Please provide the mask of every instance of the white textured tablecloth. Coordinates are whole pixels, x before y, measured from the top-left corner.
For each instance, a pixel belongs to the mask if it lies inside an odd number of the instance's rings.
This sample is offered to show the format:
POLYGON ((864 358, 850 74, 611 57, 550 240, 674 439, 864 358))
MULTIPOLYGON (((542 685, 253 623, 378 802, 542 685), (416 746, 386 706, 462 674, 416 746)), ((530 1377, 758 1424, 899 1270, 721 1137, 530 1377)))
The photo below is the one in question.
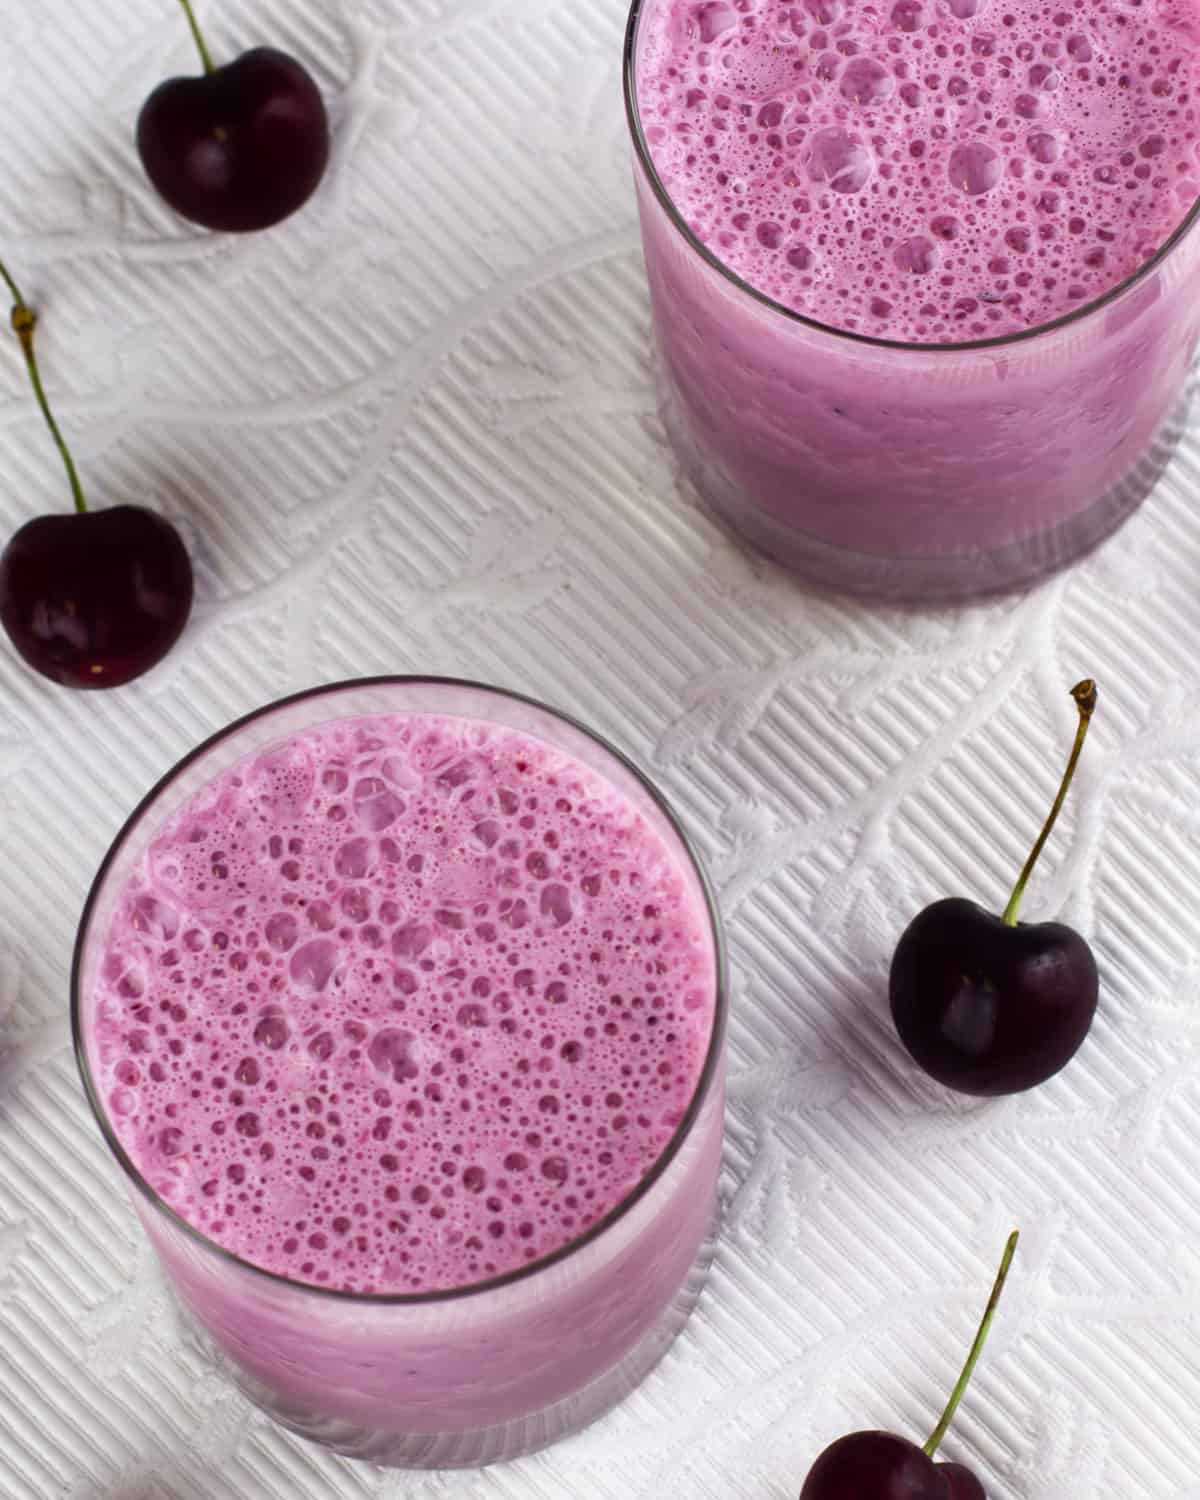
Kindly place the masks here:
MULTIPOLYGON (((111 695, 71 695, 0 654, 0 1489, 3 1500, 346 1500, 359 1496, 514 1500, 777 1500, 794 1496, 815 1453, 842 1430, 881 1425, 924 1437, 959 1366, 1009 1226, 1025 1236, 995 1335, 945 1451, 978 1467, 993 1500, 1196 1500, 1200 1495, 1200 795, 1200 513, 1194 440, 1141 513, 1091 561, 1024 597, 951 612, 902 613, 813 598, 740 551, 700 511, 663 442, 651 388, 648 317, 619 95, 621 0, 250 0, 202 8, 218 56, 267 40, 308 59, 332 102, 337 151, 320 196, 291 224, 248 240, 196 233, 155 201, 131 145, 137 107, 156 79, 195 64, 175 0, 4 0, 0 5, 0 250, 41 310, 44 373, 94 499, 158 505, 187 529, 198 565, 198 608, 183 642, 151 677, 111 695), (636 756, 663 783, 710 862, 728 921, 735 975, 724 1239, 709 1289, 686 1335, 647 1384, 606 1422, 541 1456, 483 1474, 402 1477, 351 1465, 298 1443, 257 1414, 177 1338, 150 1258, 82 1098, 68 1044, 67 971, 76 918, 93 870, 132 804, 179 755, 238 713, 321 680, 390 670, 463 674, 522 689, 578 714, 636 756), (1104 983, 1100 1016, 1081 1057, 1048 1087, 1005 1103, 969 1103, 923 1081, 902 1055, 888 1021, 884 981, 894 936, 926 900, 957 892, 1000 906, 1054 789, 1074 721, 1068 686, 1085 673, 1100 679, 1102 702, 1077 787, 1027 902, 1027 917, 1062 916, 1094 940, 1104 983)), ((4 533, 67 496, 14 345, 0 345, 0 520, 4 533)))

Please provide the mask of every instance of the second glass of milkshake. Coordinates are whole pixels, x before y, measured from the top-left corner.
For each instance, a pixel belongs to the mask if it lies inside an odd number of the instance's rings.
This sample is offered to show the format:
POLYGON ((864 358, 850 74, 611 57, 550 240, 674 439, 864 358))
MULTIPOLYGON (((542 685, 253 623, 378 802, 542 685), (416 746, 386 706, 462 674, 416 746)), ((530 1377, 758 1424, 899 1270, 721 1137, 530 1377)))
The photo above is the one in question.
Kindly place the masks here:
POLYGON ((1200 327, 1200 238, 1193 229, 1200 186, 1200 12, 1190 0, 1137 5, 1101 0, 635 0, 626 37, 625 90, 667 425, 688 470, 713 510, 751 541, 816 586, 913 601, 964 597, 1023 583, 1074 558, 1108 534, 1148 493, 1182 432, 1187 376, 1200 327))

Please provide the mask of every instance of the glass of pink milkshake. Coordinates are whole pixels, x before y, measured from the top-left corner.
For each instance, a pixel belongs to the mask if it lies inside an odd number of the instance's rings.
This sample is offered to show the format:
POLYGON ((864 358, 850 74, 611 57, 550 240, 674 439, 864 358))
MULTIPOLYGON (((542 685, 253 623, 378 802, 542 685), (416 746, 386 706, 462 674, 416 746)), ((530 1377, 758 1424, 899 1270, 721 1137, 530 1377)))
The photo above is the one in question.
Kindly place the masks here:
POLYGON ((815 585, 899 600, 952 599, 1019 584, 1072 559, 1107 535, 1145 497, 1173 451, 1184 418, 1186 379, 1200 327, 1200 3, 1187 0, 635 0, 626 37, 625 88, 667 426, 687 469, 712 509, 757 546, 815 585))
POLYGON ((73 1027, 84 1086, 105 1138, 133 1186, 135 1206, 183 1313, 252 1398, 290 1429, 354 1457, 406 1467, 472 1466, 512 1457, 550 1443, 596 1418, 645 1376, 679 1331, 698 1295, 711 1251, 723 1124, 726 991, 719 922, 707 882, 670 808, 627 759, 570 719, 512 693, 451 680, 385 678, 321 687, 242 718, 187 756, 140 804, 107 854, 82 916, 72 976, 73 1027))

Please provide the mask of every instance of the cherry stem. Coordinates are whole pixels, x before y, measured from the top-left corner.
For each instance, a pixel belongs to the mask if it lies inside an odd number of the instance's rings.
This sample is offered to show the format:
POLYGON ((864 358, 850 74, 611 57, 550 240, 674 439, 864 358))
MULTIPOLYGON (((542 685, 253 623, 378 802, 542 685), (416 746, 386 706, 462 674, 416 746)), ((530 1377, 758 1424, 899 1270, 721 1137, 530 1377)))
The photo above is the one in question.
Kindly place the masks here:
POLYGON ((993 1287, 976 1335, 957 1383, 937 1425, 923 1447, 924 1454, 932 1458, 943 1440, 969 1383, 989 1332, 1019 1239, 1019 1231, 1013 1231, 1007 1242, 993 1287))
POLYGON ((1050 812, 1017 880, 1002 917, 1003 924, 1016 926, 1018 909, 1030 876, 1054 826, 1069 790, 1097 702, 1097 689, 1094 680, 1086 679, 1076 684, 1071 693, 1077 705, 1079 719, 1074 744, 1056 797, 1050 812))
POLYGON ((179 0, 185 13, 201 58, 205 73, 210 75, 214 70, 214 65, 195 14, 190 0, 179 0))
POLYGON ((37 401, 65 465, 77 512, 85 513, 87 508, 78 474, 71 454, 52 413, 42 383, 34 348, 34 333, 38 316, 25 302, 15 281, 2 261, 0 261, 0 276, 8 287, 14 302, 11 314, 11 325, 19 340, 37 401))

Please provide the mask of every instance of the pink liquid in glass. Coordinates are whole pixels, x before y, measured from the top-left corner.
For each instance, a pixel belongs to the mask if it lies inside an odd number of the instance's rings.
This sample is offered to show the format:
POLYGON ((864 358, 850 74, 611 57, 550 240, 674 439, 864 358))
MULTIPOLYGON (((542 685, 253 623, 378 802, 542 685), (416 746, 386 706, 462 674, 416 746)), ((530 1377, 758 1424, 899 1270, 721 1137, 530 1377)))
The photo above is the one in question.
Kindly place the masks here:
POLYGON ((503 1273, 558 1249, 611 1210, 635 1186, 672 1136, 694 1091, 711 1032, 714 982, 704 914, 687 904, 680 874, 661 842, 595 774, 515 732, 464 729, 447 720, 413 719, 320 729, 215 782, 160 833, 113 921, 96 1014, 106 1096, 123 1145, 152 1187, 188 1221, 231 1252, 274 1272, 351 1291, 394 1292, 453 1288, 503 1273))
POLYGON ((786 306, 837 327, 912 343, 982 338, 1039 326, 1100 295, 1135 271, 1166 242, 1199 194, 1200 18, 1184 0, 1158 5, 939 0, 803 0, 802 4, 704 0, 659 8, 645 33, 640 93, 642 120, 659 174, 690 227, 742 278, 786 306))
POLYGON ((1190 1, 1020 0, 645 0, 630 25, 629 90, 643 157, 638 183, 654 309, 676 436, 710 501, 763 546, 817 578, 873 590, 963 592, 1019 580, 1098 540, 1146 490, 1148 453, 1176 407, 1197 331, 1196 250, 1186 235, 1133 289, 1089 313, 1084 310, 1139 271, 1172 241, 1200 194, 1200 10, 1190 1), (839 552, 876 560, 855 570, 839 552), (925 569, 885 565, 926 558, 925 569))
MULTIPOLYGON (((453 1435, 512 1421, 555 1403, 618 1363, 675 1295, 707 1227, 720 1140, 720 1097, 706 1110, 702 1141, 685 1149, 665 1175, 690 1197, 658 1222, 639 1204, 614 1230, 597 1228, 629 1199, 671 1144, 696 1097, 714 1031, 718 973, 709 911, 694 872, 644 807, 582 759, 520 729, 447 715, 409 713, 325 721, 234 764, 192 794, 152 835, 114 896, 84 1013, 84 1040, 101 1106, 120 1145, 152 1194, 213 1245, 290 1283, 255 1282, 230 1262, 215 1264, 166 1221, 144 1216, 174 1283, 210 1333, 269 1393, 268 1405, 312 1435, 323 1436, 312 1416, 364 1429, 453 1435), (479 1285, 533 1266, 531 1278, 460 1302, 387 1306, 354 1315, 354 1300, 304 1307, 304 1286, 360 1294, 433 1294, 479 1285)), ((479 1461, 498 1452, 442 1450, 440 1462, 479 1461)), ((356 1452, 341 1428, 330 1439, 356 1452)))

